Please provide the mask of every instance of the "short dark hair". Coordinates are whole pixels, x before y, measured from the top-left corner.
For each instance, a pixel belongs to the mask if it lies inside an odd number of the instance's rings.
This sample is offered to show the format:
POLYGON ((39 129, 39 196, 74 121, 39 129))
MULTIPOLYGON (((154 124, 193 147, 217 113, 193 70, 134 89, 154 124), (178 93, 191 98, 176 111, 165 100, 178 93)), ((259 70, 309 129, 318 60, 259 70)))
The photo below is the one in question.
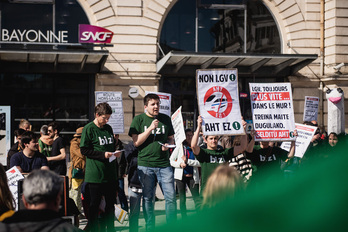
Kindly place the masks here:
POLYGON ((304 121, 303 124, 306 125, 314 126, 314 124, 312 122, 308 121, 304 121))
POLYGON ((61 129, 60 125, 56 122, 52 122, 48 124, 48 127, 52 127, 52 128, 54 131, 57 130, 58 135, 61 129))
POLYGON ((15 130, 14 131, 15 138, 16 137, 23 135, 26 131, 23 129, 20 128, 15 130))
POLYGON ((334 135, 337 139, 338 137, 337 133, 333 132, 332 132, 327 136, 330 137, 330 135, 334 135))
POLYGON ((193 132, 193 130, 189 128, 188 128, 186 129, 185 130, 185 134, 189 132, 193 132))
POLYGON ((94 111, 95 115, 107 115, 107 114, 111 115, 112 113, 112 109, 110 105, 108 103, 104 102, 103 103, 99 103, 96 107, 95 105, 95 109, 94 111))
POLYGON ((31 142, 29 141, 36 140, 37 140, 37 136, 34 132, 30 131, 26 131, 26 132, 22 134, 21 143, 22 147, 25 147, 24 143, 25 144, 27 144, 31 142))
POLYGON ((152 100, 159 100, 160 102, 160 99, 158 95, 156 94, 151 93, 147 94, 144 98, 144 105, 145 105, 147 106, 149 101, 152 100))

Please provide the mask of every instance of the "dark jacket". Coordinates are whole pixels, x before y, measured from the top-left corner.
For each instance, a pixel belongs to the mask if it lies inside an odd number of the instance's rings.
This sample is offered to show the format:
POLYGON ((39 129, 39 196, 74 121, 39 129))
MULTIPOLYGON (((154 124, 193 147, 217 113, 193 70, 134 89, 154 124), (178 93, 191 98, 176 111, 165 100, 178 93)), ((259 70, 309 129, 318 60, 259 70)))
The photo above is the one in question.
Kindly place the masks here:
POLYGON ((50 210, 22 210, 18 211, 11 217, 5 219, 0 225, 0 231, 23 232, 68 232, 83 231, 78 228, 66 222, 61 218, 57 212, 50 210))
MULTIPOLYGON (((123 179, 123 175, 126 174, 127 163, 126 161, 124 152, 122 152, 120 156, 120 157, 115 158, 117 159, 118 167, 118 177, 119 179, 123 179)), ((116 145, 116 150, 123 150, 123 145, 122 141, 118 140, 117 144, 116 145)))
POLYGON ((19 142, 16 142, 10 149, 8 152, 7 157, 7 169, 10 169, 10 160, 12 156, 16 153, 17 153, 23 150, 19 144, 19 142))
POLYGON ((138 151, 134 144, 132 140, 130 143, 125 146, 125 157, 127 161, 128 167, 127 171, 128 177, 129 186, 132 187, 141 188, 141 184, 139 180, 137 169, 138 151))

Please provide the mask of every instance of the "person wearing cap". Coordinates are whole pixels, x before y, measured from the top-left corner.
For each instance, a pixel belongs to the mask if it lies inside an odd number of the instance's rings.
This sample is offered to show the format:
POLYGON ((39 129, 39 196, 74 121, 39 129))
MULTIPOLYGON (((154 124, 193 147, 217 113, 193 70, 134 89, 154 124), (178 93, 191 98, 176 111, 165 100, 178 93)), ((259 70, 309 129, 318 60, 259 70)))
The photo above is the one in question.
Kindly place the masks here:
POLYGON ((86 157, 81 154, 80 148, 80 144, 83 127, 81 127, 76 130, 76 132, 73 137, 74 137, 70 142, 70 155, 71 163, 70 168, 68 174, 70 184, 70 188, 69 195, 74 201, 79 210, 81 210, 82 206, 81 195, 81 188, 84 178, 86 159, 86 157))

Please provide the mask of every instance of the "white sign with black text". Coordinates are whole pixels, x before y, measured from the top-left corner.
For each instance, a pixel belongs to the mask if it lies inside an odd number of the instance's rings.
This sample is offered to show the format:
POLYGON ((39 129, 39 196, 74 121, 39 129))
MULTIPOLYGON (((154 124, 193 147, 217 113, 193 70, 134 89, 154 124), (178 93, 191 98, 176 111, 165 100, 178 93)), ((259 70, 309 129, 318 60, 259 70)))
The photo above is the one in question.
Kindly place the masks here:
POLYGON ((290 83, 249 83, 250 91, 250 96, 253 119, 254 130, 256 130, 255 141, 286 141, 295 140, 293 133, 295 127, 291 87, 290 83))
POLYGON ((175 140, 175 144, 181 144, 186 138, 184 126, 182 114, 182 110, 181 112, 182 107, 180 106, 176 112, 171 116, 172 123, 174 130, 175 134, 174 135, 175 140))
MULTIPOLYGON (((295 154, 296 157, 302 158, 308 147, 310 143, 310 142, 314 135, 317 129, 317 127, 306 125, 296 123, 296 129, 298 134, 295 145, 296 145, 295 154)), ((291 143, 289 142, 283 142, 281 146, 282 149, 289 151, 290 149, 291 143)))
POLYGON ((98 103, 106 102, 111 106, 112 110, 112 114, 108 122, 108 124, 112 127, 114 135, 115 134, 119 134, 124 133, 124 113, 123 109, 122 92, 101 91, 96 91, 95 93, 96 105, 100 104, 98 103))
POLYGON ((246 134, 242 125, 240 106, 239 107, 238 76, 237 69, 216 69, 206 70, 202 69, 196 71, 196 83, 198 99, 199 112, 203 119, 202 129, 204 135, 237 135, 246 134))
POLYGON ((24 179, 24 177, 21 172, 20 172, 16 166, 15 166, 10 169, 6 171, 8 182, 9 187, 14 199, 16 204, 16 210, 18 210, 18 189, 18 181, 24 179))
POLYGON ((319 99, 318 97, 310 96, 305 96, 304 113, 303 117, 303 121, 308 121, 317 120, 319 104, 319 99))
POLYGON ((4 166, 7 165, 7 154, 11 147, 11 106, 0 106, 0 161, 4 166))

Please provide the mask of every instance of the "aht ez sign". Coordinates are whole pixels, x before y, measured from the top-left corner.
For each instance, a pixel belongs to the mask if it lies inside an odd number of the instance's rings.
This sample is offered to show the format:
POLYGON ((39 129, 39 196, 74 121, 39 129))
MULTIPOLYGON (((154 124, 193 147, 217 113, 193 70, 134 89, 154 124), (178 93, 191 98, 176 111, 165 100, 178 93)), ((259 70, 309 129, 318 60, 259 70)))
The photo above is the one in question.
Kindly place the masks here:
POLYGON ((80 24, 79 27, 79 43, 111 43, 113 35, 113 32, 107 29, 101 27, 90 25, 84 24, 80 24))

